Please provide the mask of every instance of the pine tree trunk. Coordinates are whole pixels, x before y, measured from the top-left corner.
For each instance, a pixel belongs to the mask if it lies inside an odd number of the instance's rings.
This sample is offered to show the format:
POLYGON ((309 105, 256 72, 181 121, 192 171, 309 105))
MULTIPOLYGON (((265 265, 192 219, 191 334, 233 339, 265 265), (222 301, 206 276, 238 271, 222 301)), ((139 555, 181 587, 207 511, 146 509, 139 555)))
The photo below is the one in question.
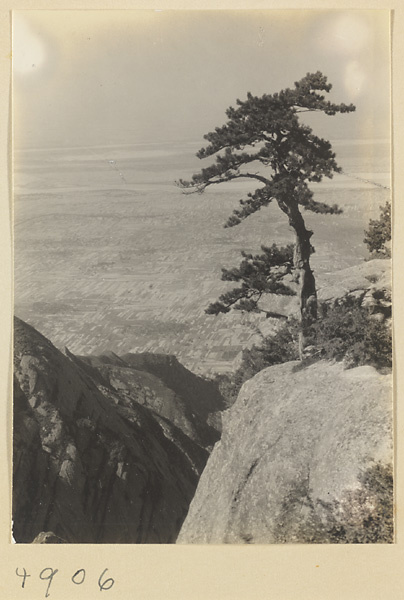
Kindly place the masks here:
POLYGON ((317 319, 317 298, 314 274, 311 269, 309 260, 311 249, 310 239, 312 232, 306 230, 304 234, 300 230, 296 232, 296 240, 294 260, 295 270, 299 287, 300 311, 301 325, 299 335, 299 356, 301 361, 304 358, 307 341, 307 335, 309 327, 317 319))
POLYGON ((305 223, 296 201, 279 202, 280 207, 287 214, 291 227, 295 230, 296 238, 294 257, 294 268, 296 276, 296 280, 299 284, 299 296, 300 306, 301 328, 299 338, 299 351, 300 359, 304 358, 304 350, 306 346, 306 341, 307 331, 310 326, 317 318, 317 297, 315 279, 310 264, 310 256, 312 252, 312 247, 310 242, 313 232, 306 229, 305 223))

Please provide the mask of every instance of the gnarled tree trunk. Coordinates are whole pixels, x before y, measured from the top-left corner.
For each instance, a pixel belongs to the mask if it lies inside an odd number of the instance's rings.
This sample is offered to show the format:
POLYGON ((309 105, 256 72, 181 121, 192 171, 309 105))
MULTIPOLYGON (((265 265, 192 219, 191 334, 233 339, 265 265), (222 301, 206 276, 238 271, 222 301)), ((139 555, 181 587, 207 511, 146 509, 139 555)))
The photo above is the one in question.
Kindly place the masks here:
POLYGON ((310 242, 313 232, 306 229, 305 223, 302 215, 295 200, 287 201, 278 200, 279 207, 287 214, 290 226, 294 229, 296 237, 294 257, 294 268, 297 282, 299 283, 299 295, 300 307, 301 329, 299 335, 299 351, 300 359, 304 358, 304 352, 308 327, 317 319, 317 297, 315 279, 310 264, 310 257, 313 250, 310 242))

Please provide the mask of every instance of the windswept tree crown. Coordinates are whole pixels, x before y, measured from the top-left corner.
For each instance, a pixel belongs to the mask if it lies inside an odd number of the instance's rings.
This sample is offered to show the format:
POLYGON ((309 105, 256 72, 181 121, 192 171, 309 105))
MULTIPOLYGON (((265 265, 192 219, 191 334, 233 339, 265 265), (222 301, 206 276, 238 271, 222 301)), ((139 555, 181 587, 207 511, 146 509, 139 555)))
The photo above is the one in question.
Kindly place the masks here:
POLYGON ((287 212, 283 203, 300 205, 313 212, 335 213, 340 212, 336 205, 331 206, 314 200, 307 183, 321 181, 323 176, 332 177, 333 172, 340 172, 330 143, 314 135, 312 129, 299 121, 299 112, 322 112, 328 115, 355 111, 354 105, 335 104, 325 99, 324 93, 328 93, 332 87, 320 71, 313 74, 308 73, 304 78, 294 84, 294 88, 287 88, 277 93, 257 97, 248 92, 246 101, 237 100, 237 108, 229 107, 226 112, 228 123, 203 136, 210 144, 198 151, 197 156, 202 159, 215 155, 215 163, 192 176, 190 181, 179 180, 178 184, 185 190, 202 193, 208 186, 240 178, 252 178, 264 185, 248 195, 246 199, 240 200, 241 208, 235 211, 225 226, 237 225, 245 218, 276 199, 281 209, 287 212), (255 171, 257 163, 270 168, 270 174, 255 171))
MULTIPOLYGON (((245 101, 237 100, 237 108, 230 107, 226 112, 228 119, 226 124, 205 135, 208 145, 196 154, 201 160, 215 155, 215 163, 193 175, 190 181, 179 180, 178 184, 186 191, 203 193, 208 186, 237 179, 248 178, 256 180, 260 186, 240 201, 241 208, 235 209, 226 224, 230 228, 275 199, 295 233, 295 243, 293 249, 293 276, 299 287, 300 322, 299 355, 303 358, 309 326, 317 319, 317 294, 314 274, 310 265, 310 257, 314 249, 311 243, 313 232, 307 229, 300 207, 316 212, 334 214, 342 212, 337 206, 315 201, 308 183, 321 181, 324 176, 332 178, 334 172, 340 172, 330 142, 314 135, 311 127, 299 121, 299 114, 306 112, 322 112, 328 115, 355 111, 354 105, 336 104, 325 99, 325 94, 332 89, 322 72, 308 74, 291 88, 269 95, 258 97, 248 93, 245 101)), ((210 305, 206 312, 216 314, 235 308, 247 311, 261 311, 259 302, 263 294, 290 294, 294 291, 281 280, 291 271, 292 249, 263 246, 264 254, 255 256, 244 253, 239 269, 222 270, 222 280, 237 281, 240 285, 220 296, 219 301, 210 305)), ((287 317, 272 312, 264 311, 268 316, 287 317)))

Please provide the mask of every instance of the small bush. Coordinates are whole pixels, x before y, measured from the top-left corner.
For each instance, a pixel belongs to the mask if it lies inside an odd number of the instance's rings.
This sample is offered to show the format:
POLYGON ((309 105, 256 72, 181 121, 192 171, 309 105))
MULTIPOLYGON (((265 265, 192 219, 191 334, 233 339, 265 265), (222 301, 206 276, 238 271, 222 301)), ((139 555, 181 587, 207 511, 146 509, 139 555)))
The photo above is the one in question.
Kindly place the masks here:
POLYGON ((296 320, 290 320, 287 324, 283 325, 276 333, 263 339, 262 344, 243 351, 243 357, 242 364, 239 370, 241 370, 245 379, 248 379, 266 367, 298 359, 298 324, 296 320))
POLYGON ((320 306, 319 319, 312 325, 307 339, 317 348, 317 355, 322 358, 340 361, 344 360, 348 368, 362 365, 370 365, 379 370, 390 369, 392 364, 392 349, 391 328, 389 324, 376 318, 370 312, 368 308, 362 307, 360 299, 347 296, 337 300, 331 306, 325 303, 320 306))
POLYGON ((241 364, 235 373, 217 376, 216 381, 223 396, 230 407, 233 404, 243 383, 265 368, 274 365, 298 359, 298 322, 295 320, 288 320, 276 333, 263 339, 262 344, 253 346, 252 348, 243 350, 241 364))
POLYGON ((381 213, 379 219, 370 220, 369 225, 369 229, 365 231, 364 243, 368 246, 368 249, 372 257, 387 258, 391 257, 390 249, 387 247, 387 243, 391 240, 391 202, 387 201, 385 205, 380 207, 381 213))
MULTIPOLYGON (((370 365, 381 371, 390 370, 392 363, 392 345, 390 321, 380 320, 370 313, 368 308, 361 306, 361 299, 347 296, 337 300, 332 304, 324 303, 319 306, 318 320, 310 327, 306 337, 306 344, 311 346, 311 361, 321 359, 343 361, 350 368, 363 365, 370 365)), ((265 338, 261 344, 243 351, 241 365, 234 374, 216 376, 216 381, 222 394, 226 400, 228 406, 233 404, 243 383, 268 366, 299 359, 298 346, 299 322, 291 318, 276 333, 265 338)))
POLYGON ((323 516, 323 534, 318 541, 325 543, 392 543, 394 534, 393 493, 393 473, 392 466, 376 463, 359 477, 361 485, 358 489, 346 492, 339 502, 335 501, 330 504, 322 502, 323 516))
POLYGON ((394 539, 393 488, 393 475, 392 466, 379 463, 375 463, 358 477, 359 486, 352 490, 346 490, 338 500, 327 502, 318 499, 314 501, 308 480, 299 482, 285 497, 282 507, 280 522, 274 532, 276 543, 318 543, 347 544, 392 543, 394 539))

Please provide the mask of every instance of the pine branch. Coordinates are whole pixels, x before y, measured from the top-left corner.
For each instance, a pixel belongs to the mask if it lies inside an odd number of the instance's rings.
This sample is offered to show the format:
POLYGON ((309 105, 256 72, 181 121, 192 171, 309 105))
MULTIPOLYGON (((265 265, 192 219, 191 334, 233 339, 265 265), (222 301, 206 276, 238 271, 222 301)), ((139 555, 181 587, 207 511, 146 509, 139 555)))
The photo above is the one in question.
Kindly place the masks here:
POLYGON ((337 204, 329 205, 325 203, 316 201, 311 198, 307 203, 303 202, 299 202, 305 210, 308 210, 315 213, 324 214, 331 214, 338 215, 343 213, 343 209, 338 206, 337 204))
POLYGON ((212 178, 204 182, 203 177, 199 178, 195 177, 190 183, 181 179, 176 182, 177 186, 185 190, 190 190, 184 193, 203 193, 206 188, 211 185, 223 183, 242 178, 248 178, 258 180, 266 185, 271 182, 266 178, 256 173, 250 173, 228 173, 223 177, 218 177, 212 176, 212 178))
POLYGON ((230 107, 226 112, 228 123, 203 136, 210 144, 198 151, 197 156, 202 159, 215 155, 215 163, 193 175, 190 181, 179 180, 177 184, 187 193, 203 193, 207 187, 241 178, 250 178, 262 182, 266 189, 263 193, 257 191, 241 202, 242 208, 235 210, 225 226, 230 227, 238 224, 245 218, 268 204, 273 199, 287 201, 286 194, 292 199, 300 195, 299 203, 309 210, 338 214, 334 207, 328 210, 310 200, 311 192, 303 186, 308 182, 320 182, 324 176, 331 178, 334 172, 341 172, 329 142, 314 135, 310 127, 299 122, 298 113, 316 111, 331 115, 341 112, 350 112, 354 110, 353 105, 337 104, 326 101, 322 92, 329 92, 331 88, 325 76, 318 72, 313 74, 308 74, 300 81, 295 83, 294 89, 287 88, 279 93, 257 97, 248 92, 246 101, 237 100, 237 108, 230 107), (242 167, 253 162, 258 162, 265 167, 269 167, 272 173, 268 176, 250 172, 242 172, 242 167), (279 175, 287 181, 288 185, 280 185, 279 175), (253 150, 259 144, 259 150, 253 150))
POLYGON ((299 295, 301 322, 301 358, 303 354, 305 334, 309 325, 317 317, 315 279, 310 264, 310 256, 314 250, 310 240, 313 232, 307 229, 300 208, 323 214, 339 214, 342 210, 335 204, 331 206, 313 199, 313 193, 309 188, 310 183, 321 182, 324 177, 332 178, 333 174, 341 172, 330 142, 314 135, 312 129, 299 121, 299 114, 306 112, 321 112, 327 115, 352 112, 356 108, 351 104, 336 104, 326 100, 325 95, 332 89, 326 77, 319 72, 309 73, 291 88, 287 88, 277 93, 257 97, 248 92, 246 100, 237 100, 236 107, 229 107, 226 112, 227 122, 204 136, 209 144, 199 150, 196 156, 203 160, 213 156, 214 163, 203 168, 188 181, 180 179, 177 184, 186 193, 203 193, 208 186, 243 178, 256 180, 263 185, 239 201, 240 207, 234 210, 224 227, 232 227, 275 200, 287 219, 296 236, 295 264, 293 265, 293 250, 264 248, 262 256, 243 253, 243 260, 238 269, 222 270, 222 280, 236 282, 240 285, 220 296, 218 301, 210 305, 206 312, 216 314, 234 309, 259 312, 264 312, 269 316, 278 314, 262 310, 258 303, 264 294, 277 294, 290 295, 295 293, 283 280, 293 269, 300 286, 299 295), (255 172, 253 166, 257 162, 263 170, 255 172))
POLYGON ((269 312, 260 308, 258 303, 264 294, 295 295, 295 291, 283 282, 284 277, 292 272, 293 266, 293 244, 280 248, 274 244, 270 247, 262 246, 263 253, 255 255, 242 251, 243 260, 238 268, 228 269, 222 268, 222 281, 230 281, 241 282, 241 285, 221 295, 218 301, 209 305, 205 312, 209 314, 227 313, 232 308, 249 312, 269 312))

